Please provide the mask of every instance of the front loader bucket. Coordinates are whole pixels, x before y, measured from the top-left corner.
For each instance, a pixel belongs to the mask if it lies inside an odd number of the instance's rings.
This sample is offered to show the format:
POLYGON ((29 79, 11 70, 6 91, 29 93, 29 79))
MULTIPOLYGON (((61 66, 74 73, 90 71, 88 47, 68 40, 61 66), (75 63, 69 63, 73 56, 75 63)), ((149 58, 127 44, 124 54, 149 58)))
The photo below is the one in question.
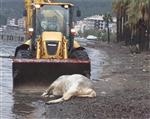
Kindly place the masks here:
POLYGON ((82 74, 86 76, 90 76, 90 61, 72 60, 58 60, 40 59, 41 60, 33 59, 13 59, 13 89, 16 90, 33 90, 38 91, 38 90, 42 91, 47 88, 50 84, 60 76, 63 75, 78 74, 82 74))

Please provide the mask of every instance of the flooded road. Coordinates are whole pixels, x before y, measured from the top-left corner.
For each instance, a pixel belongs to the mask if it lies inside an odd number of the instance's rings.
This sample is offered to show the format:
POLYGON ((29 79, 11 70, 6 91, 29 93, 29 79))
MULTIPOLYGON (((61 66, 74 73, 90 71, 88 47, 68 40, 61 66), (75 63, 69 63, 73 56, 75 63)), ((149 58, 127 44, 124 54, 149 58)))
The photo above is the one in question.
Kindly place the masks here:
MULTIPOLYGON (((40 96, 42 94, 37 93, 31 94, 13 94, 12 89, 12 60, 8 58, 0 58, 0 114, 0 119, 29 119, 46 118, 50 118, 44 113, 48 112, 46 110, 48 109, 43 98, 42 100, 40 96)), ((105 58, 107 57, 106 53, 95 48, 88 47, 85 40, 80 44, 83 44, 86 48, 90 58, 92 62, 92 66, 91 79, 96 80, 98 80, 99 79, 101 75, 100 75, 102 71, 102 67, 104 63, 105 58)), ((14 53, 16 45, 17 46, 21 43, 19 42, 11 41, 5 42, 0 41, 0 56, 12 56, 14 53)))
MULTIPOLYGON (((96 98, 77 98, 75 97, 68 101, 63 102, 57 104, 47 105, 44 103, 50 99, 48 98, 41 98, 41 93, 16 93, 12 93, 12 78, 11 59, 7 58, 0 58, 0 119, 150 119, 150 56, 149 52, 145 53, 138 54, 134 54, 134 55, 129 52, 128 48, 119 44, 111 44, 89 41, 81 39, 83 40, 79 40, 82 46, 86 47, 86 49, 92 62, 92 69, 91 74, 92 74, 91 78, 94 84, 94 88, 97 94, 96 98)), ((6 56, 13 55, 15 47, 21 43, 14 42, 8 41, 10 42, 0 42, 0 55, 4 55, 6 56)))
MULTIPOLYGON (((0 118, 3 119, 13 119, 14 113, 13 115, 12 108, 12 107, 14 103, 12 91, 12 66, 11 59, 4 58, 0 58, 0 97, 1 95, 0 100, 0 113, 1 111, 0 118)), ((15 46, 19 43, 12 42, 8 41, 10 42, 4 42, 0 41, 0 55, 3 56, 8 56, 13 55, 15 48, 15 46)))

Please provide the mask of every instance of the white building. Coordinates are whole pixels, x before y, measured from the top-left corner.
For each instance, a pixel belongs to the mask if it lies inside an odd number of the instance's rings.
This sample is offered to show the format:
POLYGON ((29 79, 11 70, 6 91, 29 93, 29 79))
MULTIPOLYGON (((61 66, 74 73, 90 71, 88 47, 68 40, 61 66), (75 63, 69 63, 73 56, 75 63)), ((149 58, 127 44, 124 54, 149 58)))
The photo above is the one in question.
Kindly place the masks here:
POLYGON ((16 24, 16 19, 14 18, 8 18, 7 21, 7 25, 11 26, 15 26, 16 24))
MULTIPOLYGON (((94 16, 88 17, 83 19, 83 20, 77 22, 77 25, 76 23, 75 28, 77 32, 80 31, 83 33, 85 29, 86 30, 92 29, 101 30, 105 30, 106 28, 106 23, 103 18, 105 16, 101 15, 96 15, 94 16)), ((116 18, 115 17, 111 18, 114 20, 110 23, 109 22, 109 27, 111 32, 116 32, 116 18)))
POLYGON ((4 31, 3 30, 1 26, 0 28, 0 32, 4 31))
POLYGON ((101 30, 105 29, 105 25, 106 27, 105 23, 106 24, 103 19, 103 14, 102 16, 98 15, 96 15, 94 16, 88 17, 83 19, 83 20, 77 22, 77 24, 75 26, 76 31, 78 32, 79 31, 84 32, 84 30, 94 29, 101 30))
POLYGON ((87 24, 83 23, 83 21, 77 21, 76 25, 74 27, 77 33, 78 32, 81 31, 79 32, 83 33, 86 25, 87 24))
POLYGON ((3 31, 6 30, 7 26, 5 25, 1 25, 0 30, 1 33, 3 31))
POLYGON ((21 18, 17 20, 18 27, 23 28, 25 27, 25 22, 24 18, 21 18))
POLYGON ((101 30, 105 29, 105 23, 103 19, 103 15, 96 15, 94 16, 89 17, 83 19, 85 20, 83 20, 86 25, 85 29, 87 30, 90 29, 96 29, 101 30))

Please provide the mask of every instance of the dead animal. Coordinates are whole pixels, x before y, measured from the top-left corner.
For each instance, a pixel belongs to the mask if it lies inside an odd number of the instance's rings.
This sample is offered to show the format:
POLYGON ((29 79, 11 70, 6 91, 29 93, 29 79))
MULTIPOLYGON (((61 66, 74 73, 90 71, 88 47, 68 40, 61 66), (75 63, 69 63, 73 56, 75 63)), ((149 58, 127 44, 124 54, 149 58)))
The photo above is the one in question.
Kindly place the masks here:
POLYGON ((92 84, 91 80, 84 76, 79 74, 74 74, 72 75, 65 75, 61 76, 52 83, 49 87, 42 95, 42 97, 47 97, 62 96, 62 97, 57 99, 48 101, 47 104, 56 103, 68 100, 72 97, 74 96, 81 97, 96 97, 96 93, 92 88, 92 84))

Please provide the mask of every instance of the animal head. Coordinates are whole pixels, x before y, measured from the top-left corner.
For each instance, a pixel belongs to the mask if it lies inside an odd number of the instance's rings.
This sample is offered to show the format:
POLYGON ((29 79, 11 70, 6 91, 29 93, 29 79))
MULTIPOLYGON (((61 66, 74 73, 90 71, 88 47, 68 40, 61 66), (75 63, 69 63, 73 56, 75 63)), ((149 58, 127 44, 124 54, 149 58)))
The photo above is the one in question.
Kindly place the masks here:
POLYGON ((47 97, 53 93, 54 86, 50 85, 50 87, 40 96, 44 97, 47 97))

